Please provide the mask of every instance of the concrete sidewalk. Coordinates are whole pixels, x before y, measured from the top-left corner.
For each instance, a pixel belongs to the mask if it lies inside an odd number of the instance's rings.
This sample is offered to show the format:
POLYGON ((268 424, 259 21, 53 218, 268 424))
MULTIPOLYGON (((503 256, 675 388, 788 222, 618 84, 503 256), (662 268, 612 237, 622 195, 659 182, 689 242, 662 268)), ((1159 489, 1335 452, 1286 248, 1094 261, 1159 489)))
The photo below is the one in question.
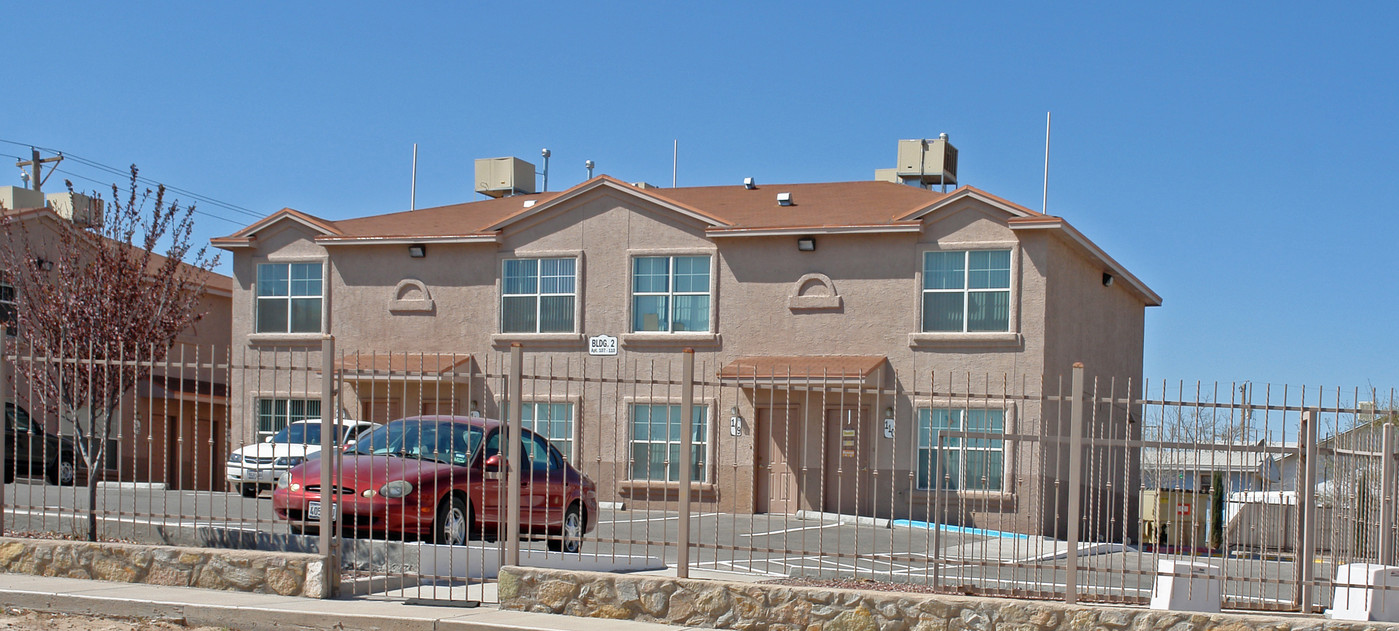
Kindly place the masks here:
POLYGON ((421 630, 660 631, 679 627, 630 621, 505 611, 491 605, 471 608, 408 605, 399 600, 360 598, 321 600, 264 594, 11 574, 0 574, 0 605, 36 611, 113 617, 181 619, 191 626, 216 626, 239 630, 280 629, 366 629, 421 630))

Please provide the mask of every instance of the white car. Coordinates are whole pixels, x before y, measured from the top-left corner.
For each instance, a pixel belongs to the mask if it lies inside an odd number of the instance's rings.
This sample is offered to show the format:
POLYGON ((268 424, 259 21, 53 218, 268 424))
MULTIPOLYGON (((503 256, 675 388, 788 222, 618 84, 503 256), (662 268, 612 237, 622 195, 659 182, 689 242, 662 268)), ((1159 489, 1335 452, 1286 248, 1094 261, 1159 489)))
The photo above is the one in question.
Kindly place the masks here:
MULTIPOLYGON (((321 431, 322 421, 318 419, 309 419, 290 424, 263 442, 245 446, 233 452, 227 461, 227 477, 231 488, 240 492, 244 497, 256 497, 262 489, 271 489, 281 474, 311 458, 319 457, 321 449, 321 431)), ((341 429, 334 443, 341 446, 352 443, 361 434, 379 425, 375 423, 343 419, 339 421, 341 429)))

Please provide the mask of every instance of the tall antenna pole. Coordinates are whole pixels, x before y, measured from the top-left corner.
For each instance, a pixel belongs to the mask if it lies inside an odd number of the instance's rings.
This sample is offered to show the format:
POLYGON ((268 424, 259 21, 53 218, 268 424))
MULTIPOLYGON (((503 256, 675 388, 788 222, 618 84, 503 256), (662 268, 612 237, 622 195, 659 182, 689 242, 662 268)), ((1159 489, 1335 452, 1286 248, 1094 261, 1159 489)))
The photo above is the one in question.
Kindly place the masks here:
POLYGON ((416 182, 417 160, 417 152, 418 146, 416 142, 413 145, 412 172, 412 177, 410 191, 410 210, 416 210, 416 182))
POLYGON ((673 158, 672 181, 672 188, 676 188, 676 178, 678 166, 678 139, 675 139, 673 146, 673 158))
POLYGON ((1046 134, 1045 147, 1044 170, 1043 195, 1042 200, 1042 212, 1047 214, 1047 192, 1049 167, 1050 145, 1051 117, 1053 112, 1047 112, 1046 121, 1046 134))

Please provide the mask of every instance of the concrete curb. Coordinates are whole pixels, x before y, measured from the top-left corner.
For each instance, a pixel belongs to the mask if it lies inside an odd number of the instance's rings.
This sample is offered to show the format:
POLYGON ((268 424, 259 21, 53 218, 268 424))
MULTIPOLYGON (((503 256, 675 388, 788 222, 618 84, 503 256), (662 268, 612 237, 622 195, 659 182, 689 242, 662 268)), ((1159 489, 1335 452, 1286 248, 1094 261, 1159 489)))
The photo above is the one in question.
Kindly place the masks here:
POLYGON ((323 600, 192 588, 162 587, 91 580, 0 574, 0 606, 31 610, 108 618, 115 617, 180 620, 191 626, 209 626, 248 631, 343 628, 347 629, 429 631, 439 630, 488 631, 521 630, 554 631, 651 631, 682 628, 659 624, 500 610, 490 605, 472 609, 404 604, 402 600, 362 599, 323 600))
POLYGON ((802 510, 795 513, 798 520, 818 521, 851 525, 864 525, 882 528, 890 528, 891 520, 884 518, 878 518, 802 510))

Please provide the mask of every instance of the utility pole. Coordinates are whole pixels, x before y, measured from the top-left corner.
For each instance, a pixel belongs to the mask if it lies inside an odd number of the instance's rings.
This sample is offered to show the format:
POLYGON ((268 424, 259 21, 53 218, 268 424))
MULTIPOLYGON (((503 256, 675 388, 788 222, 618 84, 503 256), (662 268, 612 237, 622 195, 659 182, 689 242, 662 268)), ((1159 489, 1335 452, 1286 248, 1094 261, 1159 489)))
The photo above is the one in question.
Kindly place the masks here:
MULTIPOLYGON (((63 158, 62 154, 52 157, 40 159, 40 152, 35 148, 31 147, 32 158, 28 161, 20 161, 15 164, 19 167, 32 167, 32 174, 31 181, 33 188, 36 192, 42 192, 42 185, 48 176, 41 177, 42 164, 56 163, 60 162, 63 158)), ((50 176, 54 169, 52 166, 49 171, 50 176)))

